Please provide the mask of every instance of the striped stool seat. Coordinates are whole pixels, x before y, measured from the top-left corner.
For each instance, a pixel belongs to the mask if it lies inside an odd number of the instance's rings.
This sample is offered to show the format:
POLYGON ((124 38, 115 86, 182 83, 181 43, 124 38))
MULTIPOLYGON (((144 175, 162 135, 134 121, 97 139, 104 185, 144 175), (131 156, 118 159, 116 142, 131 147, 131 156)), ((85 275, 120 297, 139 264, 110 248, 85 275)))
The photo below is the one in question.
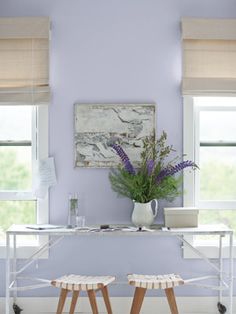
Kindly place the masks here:
POLYGON ((166 294, 170 309, 172 314, 178 314, 178 310, 175 298, 174 290, 173 288, 180 285, 184 285, 184 280, 180 276, 175 274, 155 275, 145 275, 130 274, 128 277, 129 284, 135 286, 135 292, 131 309, 131 314, 139 314, 141 309, 145 294, 148 289, 164 289, 166 294))
POLYGON ((62 288, 71 291, 76 291, 81 290, 79 291, 95 290, 100 289, 106 286, 115 280, 115 277, 109 276, 87 276, 75 275, 71 274, 73 275, 67 275, 59 278, 51 282, 53 286, 57 287, 58 288, 62 288))
POLYGON ((128 275, 128 280, 130 285, 132 285, 136 287, 140 287, 148 289, 163 289, 172 288, 184 284, 184 280, 178 275, 174 274, 160 275, 144 275, 130 274, 132 275, 128 275))
POLYGON ((72 299, 70 309, 70 314, 74 314, 75 309, 80 290, 81 291, 87 291, 91 306, 93 314, 98 314, 98 309, 96 300, 96 296, 95 292, 98 290, 101 290, 104 300, 108 314, 112 314, 112 312, 107 286, 109 284, 115 280, 115 277, 111 276, 92 276, 70 275, 66 275, 50 282, 53 286, 61 289, 61 292, 57 309, 57 314, 63 313, 63 309, 68 292, 72 291, 72 299))

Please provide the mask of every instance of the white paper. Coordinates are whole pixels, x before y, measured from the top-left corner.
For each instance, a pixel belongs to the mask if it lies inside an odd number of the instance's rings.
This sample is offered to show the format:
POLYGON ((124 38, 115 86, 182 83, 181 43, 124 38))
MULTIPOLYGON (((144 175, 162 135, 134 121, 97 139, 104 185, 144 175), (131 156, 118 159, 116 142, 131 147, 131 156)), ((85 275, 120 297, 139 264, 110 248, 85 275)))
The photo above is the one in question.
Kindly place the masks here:
POLYGON ((48 157, 50 158, 40 159, 36 165, 35 170, 35 178, 36 178, 34 186, 34 195, 38 198, 45 198, 49 187, 56 185, 57 182, 55 169, 54 158, 52 157, 48 157))
POLYGON ((57 229, 64 228, 64 226, 55 225, 47 224, 36 224, 34 225, 29 225, 25 228, 36 230, 42 230, 53 229, 57 229))

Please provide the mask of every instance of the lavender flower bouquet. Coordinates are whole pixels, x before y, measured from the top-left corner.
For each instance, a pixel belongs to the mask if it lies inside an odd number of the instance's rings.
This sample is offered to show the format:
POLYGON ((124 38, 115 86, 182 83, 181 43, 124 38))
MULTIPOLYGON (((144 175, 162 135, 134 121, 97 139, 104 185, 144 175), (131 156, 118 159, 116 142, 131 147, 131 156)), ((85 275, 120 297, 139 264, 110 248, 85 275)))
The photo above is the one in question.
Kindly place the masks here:
POLYGON ((140 157, 140 163, 138 168, 134 168, 129 158, 121 146, 117 144, 112 144, 112 147, 120 158, 121 162, 117 169, 112 169, 109 175, 110 182, 112 187, 119 195, 127 197, 139 203, 146 203, 154 199, 162 199, 173 200, 176 196, 180 195, 181 177, 175 175, 186 168, 196 169, 197 165, 193 162, 188 160, 177 163, 177 157, 168 162, 166 161, 169 156, 175 150, 166 144, 167 135, 164 131, 159 139, 155 140, 154 136, 146 138, 143 142, 143 150, 140 157))

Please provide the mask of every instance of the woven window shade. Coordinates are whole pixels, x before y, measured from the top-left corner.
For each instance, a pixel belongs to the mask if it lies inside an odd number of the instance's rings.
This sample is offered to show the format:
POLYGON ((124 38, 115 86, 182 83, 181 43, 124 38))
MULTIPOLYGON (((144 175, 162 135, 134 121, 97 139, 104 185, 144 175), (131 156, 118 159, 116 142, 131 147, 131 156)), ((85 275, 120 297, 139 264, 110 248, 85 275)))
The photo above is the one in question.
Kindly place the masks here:
POLYGON ((18 105, 16 104, 32 105, 49 104, 50 100, 49 77, 49 31, 50 23, 48 18, 44 17, 28 18, 0 18, 0 105, 18 105))
POLYGON ((218 20, 204 19, 196 19, 184 18, 182 22, 183 50, 183 72, 182 91, 184 95, 215 94, 236 94, 236 20, 226 20, 222 19, 218 20))

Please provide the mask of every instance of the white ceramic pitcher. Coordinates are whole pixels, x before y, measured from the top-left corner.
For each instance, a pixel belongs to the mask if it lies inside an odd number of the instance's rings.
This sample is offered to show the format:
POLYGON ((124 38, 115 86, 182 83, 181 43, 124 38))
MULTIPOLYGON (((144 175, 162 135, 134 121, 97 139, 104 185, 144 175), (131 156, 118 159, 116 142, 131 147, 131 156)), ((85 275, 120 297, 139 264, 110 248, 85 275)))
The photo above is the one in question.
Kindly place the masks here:
POLYGON ((155 199, 154 199, 149 202, 145 203, 141 203, 133 201, 134 203, 134 207, 131 219, 134 225, 140 228, 145 227, 150 227, 150 226, 154 221, 155 218, 157 214, 158 208, 158 201, 155 199), (155 202, 155 207, 153 210, 152 207, 152 202, 155 202))

